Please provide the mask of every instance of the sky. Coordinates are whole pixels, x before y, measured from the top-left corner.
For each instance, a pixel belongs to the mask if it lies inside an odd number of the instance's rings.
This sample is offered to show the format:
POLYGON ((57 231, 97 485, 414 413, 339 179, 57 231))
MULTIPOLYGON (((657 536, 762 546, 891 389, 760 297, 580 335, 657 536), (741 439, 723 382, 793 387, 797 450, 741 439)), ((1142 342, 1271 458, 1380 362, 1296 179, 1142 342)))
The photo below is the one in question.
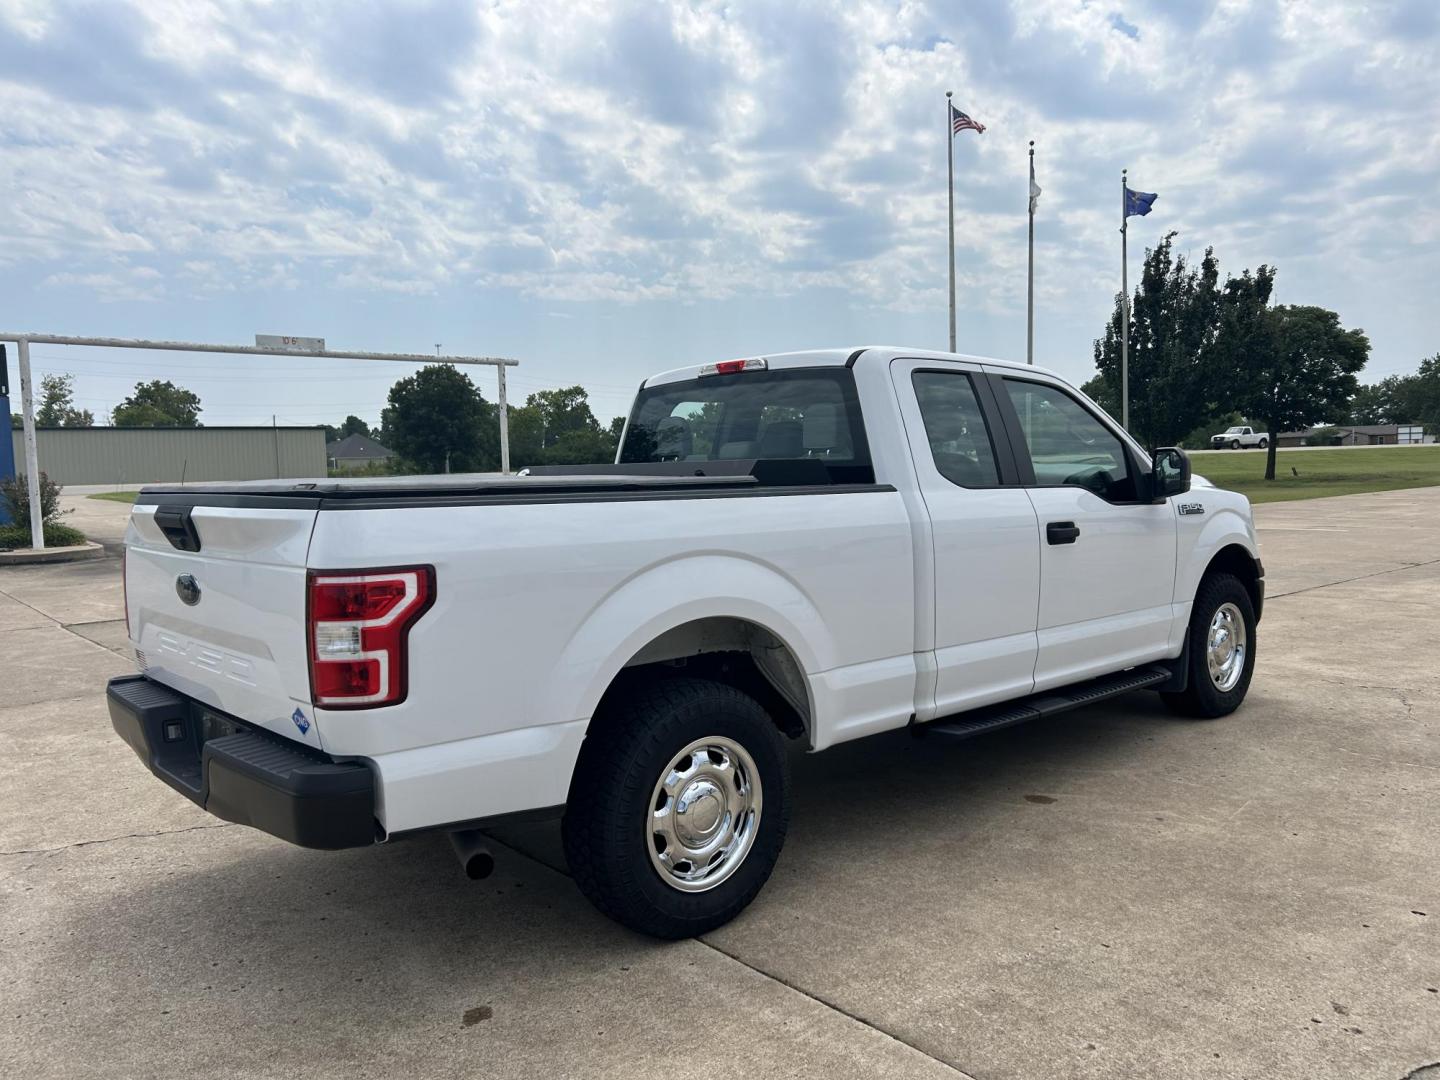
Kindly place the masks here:
MULTIPOLYGON (((1367 381, 1413 370, 1440 342, 1440 2, 1002 0, 664 3, 440 0, 348 3, 0 0, 0 330, 250 344, 256 332, 321 336, 334 348, 514 357, 510 397, 581 383, 602 423, 623 412, 643 376, 677 366, 794 349, 884 343, 943 349, 947 342, 945 90, 987 129, 954 139, 959 351, 1020 360, 1025 357, 1027 141, 1036 141, 1036 361, 1082 382, 1120 282, 1120 171, 1160 199, 1130 230, 1132 285, 1145 247, 1174 229, 1177 250, 1196 258, 1213 245, 1223 272, 1277 265, 1276 302, 1322 304, 1372 339, 1367 381)), ((102 418, 140 379, 171 378, 200 394, 206 424, 337 423, 349 412, 377 421, 390 383, 414 367, 376 362, 141 353, 34 346, 35 371, 73 373, 78 404, 102 418)), ((494 400, 493 370, 475 369, 483 393, 494 400)))

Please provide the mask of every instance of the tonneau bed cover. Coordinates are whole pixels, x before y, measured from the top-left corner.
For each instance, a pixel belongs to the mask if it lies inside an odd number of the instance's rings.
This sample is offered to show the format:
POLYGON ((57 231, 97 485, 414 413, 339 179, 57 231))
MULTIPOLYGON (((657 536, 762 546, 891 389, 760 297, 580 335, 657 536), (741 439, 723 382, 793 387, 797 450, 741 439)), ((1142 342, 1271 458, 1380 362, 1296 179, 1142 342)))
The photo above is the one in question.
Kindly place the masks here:
POLYGON ((528 475, 466 474, 377 477, 291 479, 151 485, 141 489, 137 504, 262 506, 300 508, 393 506, 417 503, 432 505, 453 501, 502 503, 572 499, 720 494, 748 488, 808 488, 838 485, 824 462, 811 459, 742 459, 738 460, 578 466, 548 466, 527 470, 528 475))

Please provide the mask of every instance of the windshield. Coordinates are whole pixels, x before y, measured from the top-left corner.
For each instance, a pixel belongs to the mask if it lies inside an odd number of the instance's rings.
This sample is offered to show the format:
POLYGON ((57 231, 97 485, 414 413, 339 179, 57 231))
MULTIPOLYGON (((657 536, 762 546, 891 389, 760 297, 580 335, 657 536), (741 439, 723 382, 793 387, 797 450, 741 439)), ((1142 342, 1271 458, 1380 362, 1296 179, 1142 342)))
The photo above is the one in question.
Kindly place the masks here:
POLYGON ((1226 430, 1225 434, 1244 434, 1245 428, 1241 426, 1232 426, 1226 430))
POLYGON ((870 460, 852 374, 845 368, 804 368, 708 376, 641 390, 632 411, 619 459, 620 463, 689 462, 750 459, 819 459, 831 466, 868 466, 870 460))

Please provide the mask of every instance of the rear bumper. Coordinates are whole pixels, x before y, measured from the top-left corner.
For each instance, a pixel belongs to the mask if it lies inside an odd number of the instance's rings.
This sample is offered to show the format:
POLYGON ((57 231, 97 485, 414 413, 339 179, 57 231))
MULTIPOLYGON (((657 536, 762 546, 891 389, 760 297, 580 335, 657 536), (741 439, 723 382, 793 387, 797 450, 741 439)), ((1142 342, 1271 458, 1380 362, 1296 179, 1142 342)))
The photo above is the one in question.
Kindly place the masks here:
POLYGON ((227 821, 250 826, 300 846, 327 849, 367 846, 377 841, 374 773, 362 763, 336 762, 315 751, 252 729, 144 676, 134 675, 111 679, 106 690, 112 726, 156 776, 211 813, 227 821))

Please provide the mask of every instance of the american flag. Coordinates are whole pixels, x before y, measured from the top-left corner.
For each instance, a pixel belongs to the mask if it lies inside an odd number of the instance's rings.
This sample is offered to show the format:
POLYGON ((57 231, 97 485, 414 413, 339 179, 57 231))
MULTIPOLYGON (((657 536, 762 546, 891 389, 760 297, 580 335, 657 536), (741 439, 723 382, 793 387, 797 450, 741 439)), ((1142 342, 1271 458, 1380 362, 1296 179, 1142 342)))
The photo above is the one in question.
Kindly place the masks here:
POLYGON ((979 123, 963 112, 955 108, 952 103, 951 107, 952 135, 957 135, 962 131, 967 129, 982 133, 986 130, 985 125, 979 123))

